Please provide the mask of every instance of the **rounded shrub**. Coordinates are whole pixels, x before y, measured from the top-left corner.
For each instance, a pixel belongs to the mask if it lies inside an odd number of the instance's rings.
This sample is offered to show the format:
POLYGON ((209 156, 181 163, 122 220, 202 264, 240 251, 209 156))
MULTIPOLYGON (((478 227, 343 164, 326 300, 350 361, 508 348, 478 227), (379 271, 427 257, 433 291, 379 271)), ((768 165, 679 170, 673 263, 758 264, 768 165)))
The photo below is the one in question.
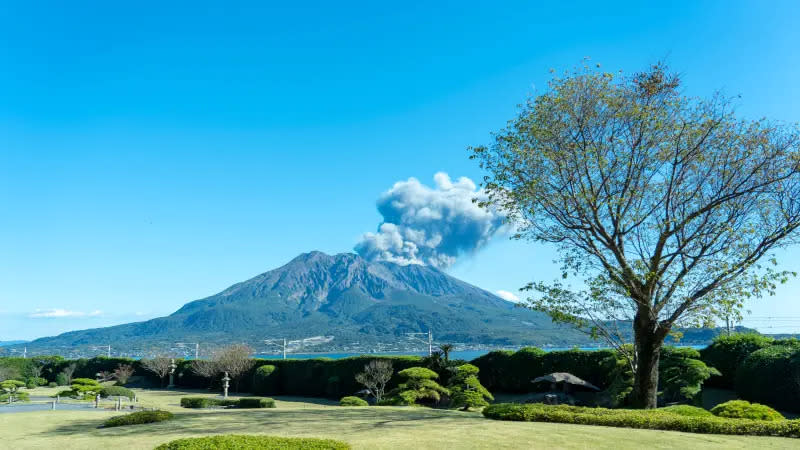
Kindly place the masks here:
POLYGON ((786 345, 775 345, 758 350, 749 355, 743 362, 737 371, 736 390, 739 397, 745 400, 765 404, 778 409, 796 412, 800 412, 800 404, 796 399, 800 398, 800 383, 796 383, 800 376, 800 344, 790 343, 786 345))
POLYGON ((753 352, 773 345, 775 339, 755 333, 740 333, 729 335, 720 335, 714 338, 711 344, 700 351, 701 358, 708 366, 713 367, 720 371, 721 375, 712 377, 704 384, 709 387, 716 387, 728 389, 734 389, 736 381, 737 371, 742 362, 753 352))
POLYGON ((340 406, 355 406, 359 407, 364 406, 368 406, 368 402, 361 398, 353 396, 347 396, 340 399, 340 406))
POLYGON ((422 367, 412 367, 403 370, 398 373, 400 377, 412 379, 427 379, 431 380, 436 379, 439 377, 437 373, 429 369, 422 367))
POLYGON ((105 398, 112 397, 125 397, 131 400, 135 399, 135 393, 130 389, 119 386, 107 386, 102 388, 99 393, 101 397, 105 398))
POLYGON ((687 405, 675 405, 656 409, 653 411, 666 412, 687 417, 703 417, 714 416, 711 412, 705 409, 699 407, 687 405))
POLYGON ((157 410, 155 411, 140 411, 107 419, 104 423, 104 427, 113 427, 161 422, 173 419, 174 415, 172 413, 165 411, 157 410))
POLYGON ((49 382, 47 386, 51 388, 58 387, 58 384, 55 382, 49 382))
POLYGON ((253 376, 253 392, 260 394, 275 394, 278 390, 278 376, 276 366, 272 365, 262 365, 255 370, 253 376))
POLYGON ((743 400, 733 400, 718 405, 711 409, 711 413, 716 416, 730 418, 761 420, 772 421, 785 419, 783 415, 768 406, 750 402, 743 400))
POLYGON ((187 438, 175 440, 158 446, 155 450, 238 450, 243 449, 266 450, 346 450, 351 448, 347 443, 333 440, 310 438, 294 438, 263 436, 233 435, 220 435, 196 438, 187 438))

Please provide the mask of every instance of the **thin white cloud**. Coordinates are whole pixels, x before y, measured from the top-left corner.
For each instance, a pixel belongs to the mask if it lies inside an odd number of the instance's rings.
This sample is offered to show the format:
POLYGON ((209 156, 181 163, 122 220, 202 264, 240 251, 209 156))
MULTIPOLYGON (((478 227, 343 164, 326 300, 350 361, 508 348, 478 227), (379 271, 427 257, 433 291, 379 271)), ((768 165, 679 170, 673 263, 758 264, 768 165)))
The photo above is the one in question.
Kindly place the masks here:
POLYGON ((497 296, 505 300, 513 302, 519 302, 520 300, 518 296, 511 292, 504 290, 499 290, 495 292, 497 296))
POLYGON ((28 316, 31 318, 69 318, 92 317, 102 316, 103 312, 99 310, 88 312, 74 311, 58 308, 54 309, 37 309, 28 316))

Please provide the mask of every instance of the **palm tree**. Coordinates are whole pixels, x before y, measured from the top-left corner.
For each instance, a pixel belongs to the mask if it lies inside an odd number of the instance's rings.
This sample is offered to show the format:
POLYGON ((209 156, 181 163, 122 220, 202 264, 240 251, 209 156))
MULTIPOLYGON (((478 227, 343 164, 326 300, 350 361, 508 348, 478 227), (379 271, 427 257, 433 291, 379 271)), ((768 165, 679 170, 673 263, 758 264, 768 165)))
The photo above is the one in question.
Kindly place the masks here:
POLYGON ((442 344, 438 346, 440 347, 439 348, 443 354, 446 362, 449 362, 449 358, 450 352, 454 349, 454 345, 452 344, 442 344))

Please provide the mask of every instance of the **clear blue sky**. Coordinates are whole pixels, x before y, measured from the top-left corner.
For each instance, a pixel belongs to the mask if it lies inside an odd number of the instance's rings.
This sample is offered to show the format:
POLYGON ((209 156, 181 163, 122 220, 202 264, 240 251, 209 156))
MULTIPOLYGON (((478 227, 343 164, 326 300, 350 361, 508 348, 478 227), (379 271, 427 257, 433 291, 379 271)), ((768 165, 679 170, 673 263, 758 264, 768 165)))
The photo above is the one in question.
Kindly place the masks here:
MULTIPOLYGON (((229 285, 280 265, 303 251, 317 249, 331 253, 350 251, 361 235, 378 227, 377 197, 396 182, 413 176, 429 186, 436 171, 479 179, 479 169, 467 157, 466 146, 484 143, 516 113, 516 105, 548 82, 550 68, 568 69, 588 56, 610 70, 635 71, 663 57, 682 74, 690 94, 707 95, 717 88, 740 95, 742 115, 800 121, 800 5, 796 2, 664 2, 655 8, 642 2, 548 2, 454 2, 433 7, 429 2, 307 3, 301 6, 194 2, 80 2, 2 2, 0 12, 0 340, 34 337, 169 314, 187 301, 216 293, 229 285), (45 318, 56 310, 72 317, 45 318)), ((555 273, 551 249, 496 238, 486 249, 450 268, 452 274, 489 290, 513 291, 532 279, 550 279, 555 273)), ((755 317, 776 316, 798 319, 770 324, 800 331, 800 281, 781 287, 777 296, 750 305, 755 317)), ((800 249, 780 255, 787 268, 800 271, 800 249)))

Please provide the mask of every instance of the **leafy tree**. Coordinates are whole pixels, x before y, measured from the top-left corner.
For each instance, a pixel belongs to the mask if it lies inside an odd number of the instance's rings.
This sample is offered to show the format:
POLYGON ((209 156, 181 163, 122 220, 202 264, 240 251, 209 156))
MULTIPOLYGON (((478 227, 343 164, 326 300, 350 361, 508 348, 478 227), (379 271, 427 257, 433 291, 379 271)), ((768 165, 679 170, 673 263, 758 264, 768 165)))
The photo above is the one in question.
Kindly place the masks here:
POLYGON ((209 381, 209 389, 213 386, 214 378, 220 373, 220 369, 216 361, 212 360, 206 360, 196 359, 191 361, 191 370, 198 375, 208 379, 209 381))
POLYGON ((5 402, 12 403, 16 401, 28 401, 29 397, 28 393, 20 392, 20 389, 25 386, 24 382, 17 380, 7 380, 0 382, 0 402, 5 402))
POLYGON ((441 400, 441 395, 449 395, 449 390, 439 385, 436 381, 438 374, 432 370, 422 367, 411 367, 398 372, 398 375, 405 380, 389 393, 390 396, 389 403, 397 405, 414 405, 421 401, 425 401, 437 403, 441 400))
POLYGON ((242 344, 236 344, 224 348, 215 354, 214 361, 220 371, 228 372, 229 377, 234 381, 236 391, 239 392, 239 386, 242 375, 252 368, 254 363, 250 356, 253 351, 249 346, 242 344))
POLYGON ((455 348, 453 344, 443 344, 438 346, 443 355, 445 362, 449 362, 449 358, 450 354, 454 349, 455 348))
POLYGON ((84 378, 74 378, 69 390, 65 390, 58 393, 57 395, 88 400, 94 399, 100 393, 103 388, 103 386, 94 379, 84 378))
POLYGON ((384 395, 386 386, 389 382, 394 372, 392 362, 387 360, 372 360, 364 366, 364 371, 355 375, 355 380, 360 384, 364 385, 365 387, 375 399, 376 402, 382 402, 384 395))
POLYGON ((483 184, 488 198, 480 204, 504 211, 515 227, 515 237, 553 244, 559 247, 564 278, 581 277, 580 287, 572 287, 564 281, 530 283, 527 288, 539 294, 527 300, 529 306, 549 313, 555 320, 570 323, 621 350, 633 330, 633 351, 625 354, 634 374, 633 405, 648 408, 656 407, 659 358, 665 337, 678 325, 703 325, 738 306, 729 299, 752 298, 773 293, 777 283, 785 281, 792 273, 778 270, 771 251, 797 242, 800 219, 800 134, 796 128, 761 120, 738 120, 729 100, 718 93, 706 101, 682 95, 680 79, 660 63, 630 77, 585 67, 550 81, 549 90, 523 106, 518 117, 496 135, 493 145, 473 148, 473 156, 488 173, 483 184))
POLYGON ((143 368, 155 374, 159 377, 160 385, 162 388, 164 385, 164 379, 169 374, 172 369, 172 360, 165 356, 157 356, 151 359, 143 359, 141 362, 143 368))
POLYGON ((61 374, 63 374, 63 379, 64 383, 59 383, 59 385, 71 385, 73 376, 77 366, 75 363, 70 363, 62 370, 61 374))
POLYGON ((0 381, 15 379, 19 376, 19 372, 16 368, 12 367, 0 367, 0 381))
POLYGON ((451 394, 451 406, 461 408, 465 411, 471 408, 483 407, 488 406, 487 400, 495 400, 492 395, 480 382, 477 376, 479 368, 471 364, 465 364, 457 367, 448 387, 451 394))
POLYGON ((114 368, 113 377, 117 380, 117 384, 121 385, 125 385, 131 377, 135 372, 133 365, 129 364, 119 364, 115 370, 114 368))

